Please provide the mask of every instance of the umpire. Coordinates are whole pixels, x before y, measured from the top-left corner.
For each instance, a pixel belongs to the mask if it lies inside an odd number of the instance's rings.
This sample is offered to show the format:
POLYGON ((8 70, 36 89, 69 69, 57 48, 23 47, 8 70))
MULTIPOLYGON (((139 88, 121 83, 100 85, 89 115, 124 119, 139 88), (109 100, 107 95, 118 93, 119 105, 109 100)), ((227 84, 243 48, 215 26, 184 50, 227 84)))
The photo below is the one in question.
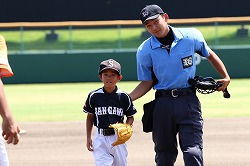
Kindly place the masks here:
POLYGON ((155 106, 153 116, 153 130, 152 135, 155 146, 155 161, 157 166, 173 166, 176 160, 178 152, 177 149, 177 133, 179 140, 179 144, 183 154, 185 166, 203 166, 203 121, 200 103, 195 92, 188 83, 189 78, 194 78, 196 71, 195 52, 206 58, 221 76, 222 79, 217 80, 223 84, 217 91, 224 91, 230 82, 230 78, 224 65, 220 59, 208 46, 200 31, 194 28, 175 28, 167 24, 169 17, 158 5, 149 5, 142 9, 140 14, 141 22, 152 36, 143 42, 139 47, 136 54, 137 62, 137 70, 138 78, 141 82, 137 86, 130 94, 133 101, 145 95, 152 87, 156 90, 156 95, 155 106), (158 82, 154 84, 153 74, 155 75, 158 82))

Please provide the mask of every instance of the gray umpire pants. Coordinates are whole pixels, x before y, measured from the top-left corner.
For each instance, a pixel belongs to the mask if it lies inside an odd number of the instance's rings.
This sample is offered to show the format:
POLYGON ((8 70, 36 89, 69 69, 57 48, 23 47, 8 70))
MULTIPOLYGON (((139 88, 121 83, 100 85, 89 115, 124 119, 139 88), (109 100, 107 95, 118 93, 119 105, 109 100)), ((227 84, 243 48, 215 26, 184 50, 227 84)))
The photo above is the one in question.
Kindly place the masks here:
POLYGON ((173 166, 176 160, 178 152, 177 147, 177 135, 178 133, 179 143, 180 147, 183 153, 183 155, 185 166, 203 166, 203 154, 202 149, 203 147, 202 142, 203 144, 202 136, 203 122, 200 104, 199 100, 194 92, 192 93, 176 97, 169 95, 157 97, 154 110, 153 117, 153 130, 152 134, 155 147, 155 161, 157 166, 173 166))

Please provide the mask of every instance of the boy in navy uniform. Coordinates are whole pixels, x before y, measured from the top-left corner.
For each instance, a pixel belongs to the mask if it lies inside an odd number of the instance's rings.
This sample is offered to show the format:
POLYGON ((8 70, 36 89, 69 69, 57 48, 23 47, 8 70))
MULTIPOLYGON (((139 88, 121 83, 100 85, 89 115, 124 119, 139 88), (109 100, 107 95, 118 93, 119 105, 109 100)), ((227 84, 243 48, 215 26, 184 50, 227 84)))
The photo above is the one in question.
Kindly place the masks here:
POLYGON ((111 144, 117 140, 117 135, 113 128, 109 128, 110 124, 120 123, 124 123, 124 116, 126 116, 126 123, 132 126, 134 119, 133 115, 137 112, 135 108, 129 95, 123 91, 119 89, 116 85, 122 78, 121 71, 121 65, 116 61, 112 59, 109 59, 102 62, 101 63, 98 71, 100 80, 103 82, 104 86, 96 90, 90 92, 83 108, 84 113, 88 113, 86 121, 87 139, 86 145, 88 150, 93 152, 94 157, 96 166, 101 166, 105 165, 112 166, 125 166, 127 163, 127 154, 128 156, 127 148, 125 143, 114 147, 111 144), (93 142, 91 136, 93 125, 96 127, 96 131, 95 136, 93 142))

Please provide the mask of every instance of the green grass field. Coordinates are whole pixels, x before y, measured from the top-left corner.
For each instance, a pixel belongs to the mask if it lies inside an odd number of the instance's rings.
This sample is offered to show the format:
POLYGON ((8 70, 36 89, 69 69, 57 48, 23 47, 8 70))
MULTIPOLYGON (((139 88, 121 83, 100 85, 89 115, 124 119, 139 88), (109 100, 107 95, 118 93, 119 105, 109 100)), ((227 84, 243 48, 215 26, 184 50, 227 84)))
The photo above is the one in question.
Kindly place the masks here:
MULTIPOLYGON (((95 83, 91 82, 89 83, 71 83, 49 84, 9 84, 5 85, 5 89, 8 101, 16 120, 24 122, 49 121, 72 121, 85 119, 86 115, 82 110, 83 105, 89 92, 102 86, 100 82, 95 83)), ((232 79, 228 89, 231 94, 231 99, 224 99, 221 92, 216 92, 209 95, 204 95, 198 94, 201 102, 204 117, 250 117, 250 107, 249 103, 250 99, 250 79, 232 79)), ((152 100, 155 92, 152 90, 141 98, 133 102, 138 111, 135 117, 140 120, 142 113, 142 107, 143 103, 152 100)), ((127 92, 131 92, 138 82, 125 82, 122 81, 117 84, 119 88, 127 92)))
MULTIPOLYGON (((8 46, 9 51, 28 50, 55 50, 94 49, 106 49, 129 48, 137 48, 146 37, 142 37, 142 32, 146 31, 143 26, 131 28, 123 27, 119 28, 108 28, 100 29, 96 28, 88 29, 73 29, 72 31, 68 30, 54 30, 58 35, 58 41, 46 41, 45 36, 51 32, 48 30, 28 30, 24 29, 23 31, 0 31, 0 32, 6 39, 8 46)), ((196 26, 203 34, 209 46, 210 45, 249 45, 250 40, 249 36, 247 37, 241 37, 237 36, 237 31, 241 25, 222 25, 216 26, 212 25, 210 26, 196 26)), ((250 29, 250 25, 245 25, 245 28, 250 29)))

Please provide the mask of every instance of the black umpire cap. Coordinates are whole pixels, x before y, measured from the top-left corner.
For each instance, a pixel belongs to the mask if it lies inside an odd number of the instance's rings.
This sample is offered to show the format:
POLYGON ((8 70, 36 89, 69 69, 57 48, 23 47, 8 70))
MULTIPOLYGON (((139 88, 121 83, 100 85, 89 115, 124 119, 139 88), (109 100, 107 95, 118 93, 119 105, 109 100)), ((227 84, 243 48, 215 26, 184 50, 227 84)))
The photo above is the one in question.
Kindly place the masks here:
POLYGON ((143 8, 140 13, 140 18, 143 25, 145 21, 157 18, 158 17, 160 16, 158 15, 164 14, 164 12, 158 5, 152 4, 154 5, 149 5, 143 8))
POLYGON ((109 60, 102 61, 100 64, 98 72, 100 76, 101 74, 101 72, 106 69, 112 69, 118 72, 119 75, 121 75, 121 65, 116 61, 112 59, 107 59, 109 60))

